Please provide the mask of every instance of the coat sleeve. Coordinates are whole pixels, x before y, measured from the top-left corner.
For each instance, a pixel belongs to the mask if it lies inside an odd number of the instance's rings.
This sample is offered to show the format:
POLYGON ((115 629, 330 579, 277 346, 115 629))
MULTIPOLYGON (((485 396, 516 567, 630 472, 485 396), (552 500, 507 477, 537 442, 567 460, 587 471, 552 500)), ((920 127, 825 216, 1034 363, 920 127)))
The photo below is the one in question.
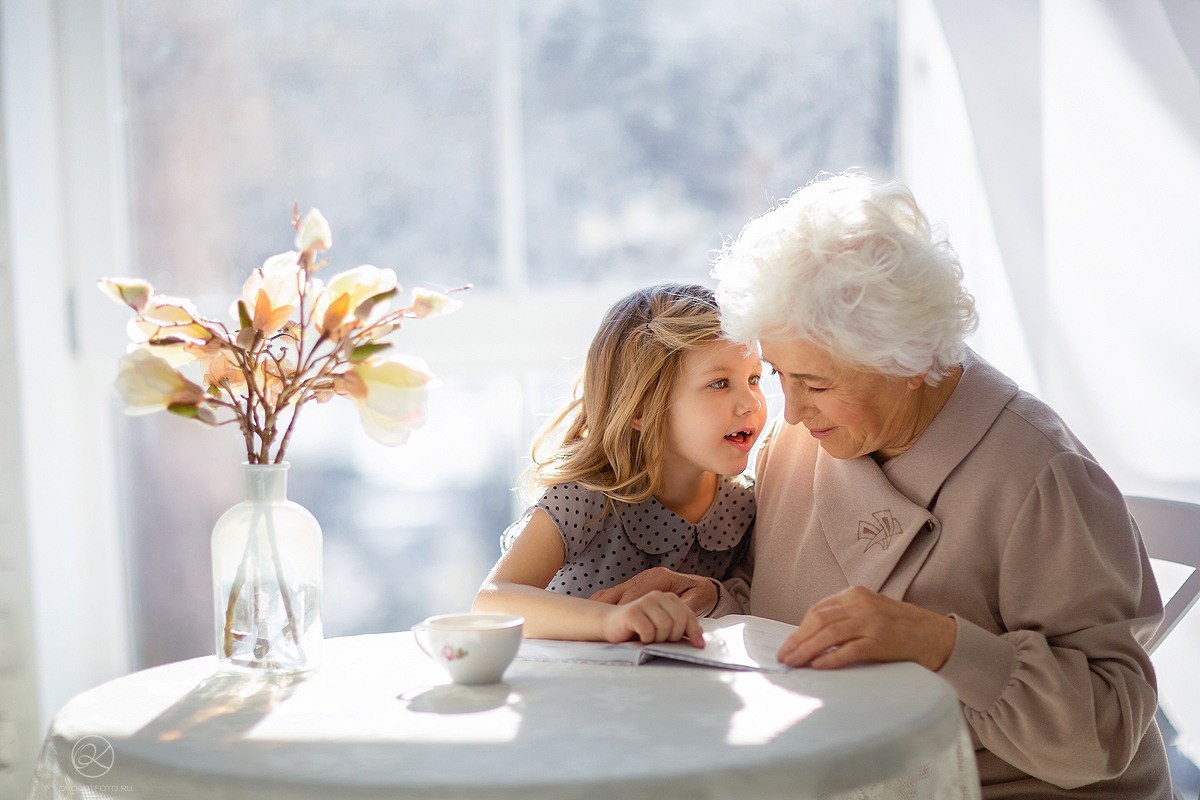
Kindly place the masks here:
POLYGON ((707 616, 716 618, 730 614, 747 614, 752 613, 749 602, 750 580, 753 570, 753 540, 751 540, 751 546, 745 550, 745 557, 732 566, 729 577, 722 581, 714 581, 718 590, 718 598, 716 604, 707 616))
POLYGON ((1117 487, 1096 464, 1078 453, 1060 453, 1043 469, 1019 510, 1003 547, 998 577, 998 621, 1004 632, 997 634, 956 615, 958 634, 951 656, 940 671, 958 693, 967 721, 984 747, 1032 776, 1068 789, 1121 775, 1133 758, 1158 706, 1153 668, 1143 646, 1162 618, 1162 604, 1146 552, 1117 487))

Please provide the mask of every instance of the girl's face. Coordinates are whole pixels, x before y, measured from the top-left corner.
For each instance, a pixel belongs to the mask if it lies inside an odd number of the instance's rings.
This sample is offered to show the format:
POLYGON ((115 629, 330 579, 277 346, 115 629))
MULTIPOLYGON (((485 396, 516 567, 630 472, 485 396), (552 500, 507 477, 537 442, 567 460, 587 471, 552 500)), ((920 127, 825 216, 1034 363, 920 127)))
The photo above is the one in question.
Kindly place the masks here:
POLYGON ((760 386, 762 363, 756 348, 719 340, 686 352, 670 393, 666 418, 667 436, 664 470, 669 474, 674 470, 710 472, 722 475, 738 475, 746 469, 750 451, 766 423, 766 402, 760 386))

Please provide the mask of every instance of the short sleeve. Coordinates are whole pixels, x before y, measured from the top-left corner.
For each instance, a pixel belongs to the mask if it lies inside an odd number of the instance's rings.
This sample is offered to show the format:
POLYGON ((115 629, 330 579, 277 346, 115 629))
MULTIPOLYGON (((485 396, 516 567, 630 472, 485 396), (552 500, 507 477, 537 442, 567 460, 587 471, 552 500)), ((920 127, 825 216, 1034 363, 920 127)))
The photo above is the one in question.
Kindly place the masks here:
POLYGON ((601 528, 598 523, 604 512, 607 499, 602 493, 581 488, 575 483, 551 485, 541 497, 535 507, 543 509, 553 520, 563 539, 565 554, 565 561, 569 563, 578 560, 601 528))

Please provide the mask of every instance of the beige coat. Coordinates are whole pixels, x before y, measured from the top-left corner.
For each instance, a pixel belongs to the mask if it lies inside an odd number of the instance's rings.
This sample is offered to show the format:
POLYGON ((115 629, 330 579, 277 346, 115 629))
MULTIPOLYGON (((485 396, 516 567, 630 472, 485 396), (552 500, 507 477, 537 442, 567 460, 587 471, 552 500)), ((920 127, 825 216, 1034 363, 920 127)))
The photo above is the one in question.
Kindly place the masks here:
POLYGON ((1153 717, 1156 707, 1155 676, 1143 646, 1161 619, 1162 604, 1145 551, 1117 487, 1055 413, 969 350, 963 375, 950 400, 911 449, 880 467, 869 457, 841 460, 828 456, 802 426, 782 425, 762 447, 757 464, 757 521, 749 563, 739 576, 725 583, 713 617, 741 611, 798 624, 810 605, 853 584, 954 617, 959 627, 955 647, 940 673, 956 691, 974 740, 985 797, 1170 798, 1164 745, 1153 717))

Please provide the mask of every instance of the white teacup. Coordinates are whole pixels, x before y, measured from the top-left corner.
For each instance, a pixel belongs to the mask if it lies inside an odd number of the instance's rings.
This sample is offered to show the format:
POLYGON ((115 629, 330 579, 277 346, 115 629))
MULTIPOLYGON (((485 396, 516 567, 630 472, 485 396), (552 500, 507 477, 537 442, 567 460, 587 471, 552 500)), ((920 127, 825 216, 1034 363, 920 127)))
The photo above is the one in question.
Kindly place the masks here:
POLYGON ((486 684, 500 682, 504 672, 515 657, 521 642, 524 619, 519 616, 497 613, 460 613, 432 616, 412 627, 418 645, 427 655, 445 668, 454 682, 460 684, 486 684))

